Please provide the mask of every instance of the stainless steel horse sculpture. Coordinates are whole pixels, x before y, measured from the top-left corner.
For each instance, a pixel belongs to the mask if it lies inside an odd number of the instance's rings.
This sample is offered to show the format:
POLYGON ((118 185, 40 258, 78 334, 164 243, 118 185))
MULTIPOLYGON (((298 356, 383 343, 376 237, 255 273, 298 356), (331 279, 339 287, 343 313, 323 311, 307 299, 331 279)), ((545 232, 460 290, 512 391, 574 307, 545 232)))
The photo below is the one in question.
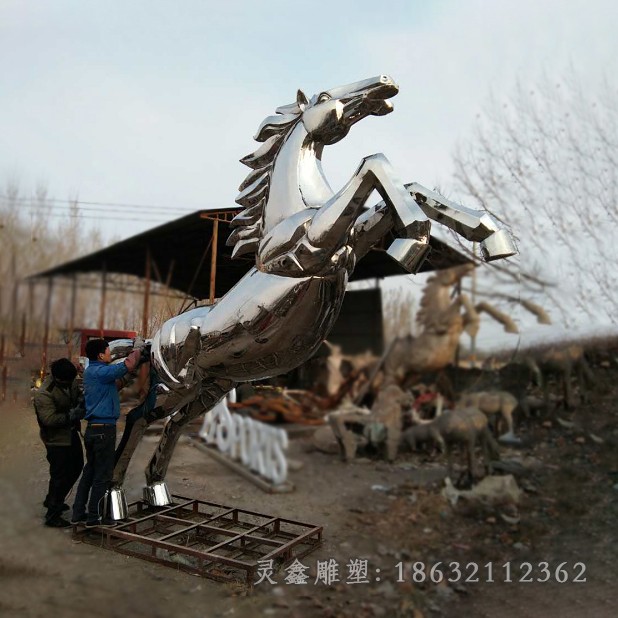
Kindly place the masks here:
POLYGON ((164 404, 135 425, 124 456, 115 473, 116 484, 121 485, 130 456, 146 425, 158 418, 169 417, 160 442, 146 470, 145 498, 155 506, 170 502, 164 479, 173 450, 183 426, 210 408, 238 383, 285 373, 309 359, 328 334, 339 313, 349 277, 355 265, 379 239, 392 230, 396 237, 388 252, 411 272, 416 272, 427 254, 431 219, 449 227, 468 240, 481 242, 486 261, 514 255, 515 249, 510 238, 486 213, 461 207, 416 184, 403 185, 382 153, 364 158, 349 182, 336 193, 331 189, 321 167, 322 149, 343 139, 354 124, 366 117, 386 115, 394 109, 389 99, 399 92, 393 79, 384 75, 322 92, 309 99, 299 90, 296 102, 279 108, 260 124, 255 139, 263 145, 240 161, 251 168, 235 201, 245 208, 233 221, 235 228, 228 241, 235 256, 255 252, 255 266, 216 304, 190 310, 167 321, 153 339, 152 360, 161 380, 170 391, 164 404), (384 201, 368 209, 365 203, 375 189, 384 201))

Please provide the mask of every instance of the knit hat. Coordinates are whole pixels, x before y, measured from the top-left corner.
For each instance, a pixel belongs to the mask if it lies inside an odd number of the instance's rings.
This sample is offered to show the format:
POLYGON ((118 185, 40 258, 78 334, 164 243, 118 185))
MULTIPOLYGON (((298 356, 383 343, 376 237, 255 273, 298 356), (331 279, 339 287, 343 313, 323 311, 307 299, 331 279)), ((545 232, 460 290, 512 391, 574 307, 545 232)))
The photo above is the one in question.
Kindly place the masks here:
POLYGON ((71 361, 66 358, 61 358, 51 363, 51 375, 57 380, 64 382, 72 382, 75 378, 77 374, 77 370, 71 361))

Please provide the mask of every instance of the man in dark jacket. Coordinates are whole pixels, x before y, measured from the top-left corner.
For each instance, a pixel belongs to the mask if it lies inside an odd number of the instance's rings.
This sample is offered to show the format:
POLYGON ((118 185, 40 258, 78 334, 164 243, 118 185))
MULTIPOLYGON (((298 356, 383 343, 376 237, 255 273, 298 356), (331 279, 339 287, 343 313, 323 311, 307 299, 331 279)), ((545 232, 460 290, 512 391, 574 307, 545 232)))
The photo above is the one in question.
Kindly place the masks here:
POLYGON ((68 358, 61 358, 51 363, 51 372, 34 395, 34 404, 40 428, 40 436, 46 448, 50 474, 49 489, 44 504, 47 508, 44 524, 51 527, 67 527, 71 524, 60 515, 69 508, 64 502, 80 474, 83 466, 83 453, 79 435, 80 425, 79 419, 84 415, 79 405, 80 399, 80 392, 75 380, 78 371, 68 358))
POLYGON ((84 437, 87 459, 77 491, 73 507, 72 523, 84 523, 88 526, 105 525, 114 525, 113 521, 103 519, 102 499, 111 484, 113 473, 116 436, 116 423, 120 414, 120 404, 116 382, 135 370, 140 358, 140 350, 135 350, 121 363, 112 365, 109 344, 103 339, 92 339, 86 345, 86 352, 89 362, 83 377, 87 427, 84 437), (89 510, 86 515, 86 504, 89 510))

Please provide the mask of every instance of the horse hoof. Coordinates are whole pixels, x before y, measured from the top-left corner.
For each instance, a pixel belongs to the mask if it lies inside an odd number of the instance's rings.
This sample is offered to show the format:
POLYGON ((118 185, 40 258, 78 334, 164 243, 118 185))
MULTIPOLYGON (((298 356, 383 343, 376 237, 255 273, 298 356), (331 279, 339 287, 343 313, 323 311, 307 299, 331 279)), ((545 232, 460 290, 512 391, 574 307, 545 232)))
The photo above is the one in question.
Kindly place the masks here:
POLYGON ((395 239, 388 248, 387 254, 401 265, 408 273, 416 274, 422 265, 430 249, 428 243, 413 239, 395 239))
POLYGON ((128 508, 125 493, 122 487, 118 486, 107 491, 104 497, 104 506, 103 515, 104 519, 115 521, 120 521, 126 519, 128 516, 128 508))
POLYGON ((487 262, 505 258, 517 254, 517 250, 510 236, 506 230, 497 230, 481 242, 481 252, 485 261, 487 262))
POLYGON ((147 486, 143 488, 143 500, 151 506, 161 507, 170 505, 172 502, 171 495, 164 480, 147 486))

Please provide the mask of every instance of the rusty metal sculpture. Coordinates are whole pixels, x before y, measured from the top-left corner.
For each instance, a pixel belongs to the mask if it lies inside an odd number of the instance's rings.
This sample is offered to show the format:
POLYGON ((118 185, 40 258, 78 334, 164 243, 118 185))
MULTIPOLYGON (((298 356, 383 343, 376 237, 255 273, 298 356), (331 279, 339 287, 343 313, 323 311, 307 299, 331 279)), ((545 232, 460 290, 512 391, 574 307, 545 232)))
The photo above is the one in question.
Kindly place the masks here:
MULTIPOLYGON (((342 303, 348 279, 356 264, 380 238, 392 230, 396 237, 388 252, 411 272, 416 272, 427 254, 431 218, 450 228, 468 240, 480 242, 486 261, 511 256, 516 252, 509 235, 500 229, 487 213, 458 206, 417 184, 403 185, 382 153, 364 158, 349 182, 336 193, 331 189, 321 167, 322 148, 342 140, 354 124, 370 115, 381 116, 394 110, 389 100, 399 91, 393 79, 384 75, 322 92, 309 99, 299 90, 295 103, 281 107, 262 122, 254 138, 263 145, 241 161, 252 170, 240 186, 237 202, 245 208, 232 222, 236 228, 227 242, 234 245, 233 256, 255 252, 255 266, 216 304, 188 311, 166 322, 153 339, 152 360, 169 393, 165 403, 150 414, 145 422, 169 416, 160 442, 146 470, 145 498, 153 505, 164 505, 170 500, 164 479, 173 450, 183 426, 210 408, 238 383, 285 373, 310 358, 332 328, 342 303), (375 189, 384 201, 367 209, 366 202, 375 189)), ((115 474, 116 482, 122 483, 123 469, 115 474)), ((143 423, 133 431, 143 431, 143 423)))

